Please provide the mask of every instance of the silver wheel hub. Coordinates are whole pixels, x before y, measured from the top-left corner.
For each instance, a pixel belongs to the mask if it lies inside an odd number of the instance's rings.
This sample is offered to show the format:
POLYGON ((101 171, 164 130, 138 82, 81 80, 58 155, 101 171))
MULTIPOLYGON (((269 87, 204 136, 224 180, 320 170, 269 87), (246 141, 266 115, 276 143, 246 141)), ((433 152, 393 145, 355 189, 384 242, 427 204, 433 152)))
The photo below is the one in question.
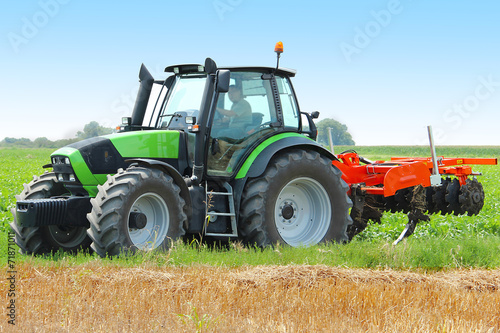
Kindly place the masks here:
MULTIPOLYGON (((152 193, 147 193, 140 196, 132 205, 130 212, 144 214, 146 217, 146 225, 142 228, 129 228, 129 236, 132 242, 138 249, 145 250, 150 250, 157 247, 163 243, 169 228, 170 219, 168 207, 163 199, 158 194, 152 193)), ((127 225, 129 225, 129 221, 127 219, 127 225)))
POLYGON ((278 206, 281 211, 279 214, 280 218, 281 218, 281 222, 291 224, 295 223, 295 222, 297 218, 297 213, 298 207, 296 203, 292 200, 285 200, 282 205, 278 206))
POLYGON ((317 181, 311 178, 306 177, 302 177, 293 180, 284 186, 279 194, 276 202, 274 211, 275 225, 279 234, 286 243, 293 246, 307 246, 319 243, 325 236, 330 226, 332 211, 330 200, 328 193, 322 185, 317 181))
POLYGON ((56 225, 49 225, 48 229, 54 241, 58 243, 62 247, 70 248, 78 246, 84 241, 87 235, 86 228, 76 227, 68 227, 56 225))

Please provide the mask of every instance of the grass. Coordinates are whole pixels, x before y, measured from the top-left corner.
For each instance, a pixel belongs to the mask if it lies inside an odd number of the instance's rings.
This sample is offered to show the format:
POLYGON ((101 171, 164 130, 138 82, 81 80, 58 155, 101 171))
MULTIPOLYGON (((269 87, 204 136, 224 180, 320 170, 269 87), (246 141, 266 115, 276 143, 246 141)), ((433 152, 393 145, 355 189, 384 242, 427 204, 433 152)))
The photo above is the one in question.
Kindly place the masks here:
MULTIPOLYGON (((485 206, 478 216, 432 215, 429 222, 419 224, 415 232, 404 245, 394 248, 391 244, 399 235, 407 222, 406 215, 399 213, 395 214, 385 213, 380 224, 372 224, 348 245, 324 245, 316 247, 296 249, 284 247, 259 251, 243 248, 235 243, 229 252, 223 248, 214 249, 207 246, 195 247, 179 243, 166 260, 164 255, 147 254, 143 256, 115 259, 125 266, 133 265, 144 260, 155 260, 160 265, 191 265, 195 263, 233 267, 241 265, 273 265, 306 264, 344 265, 348 267, 388 267, 396 269, 421 268, 431 269, 447 267, 500 267, 500 207, 500 172, 498 166, 477 166, 473 169, 484 173, 480 180, 483 184, 486 194, 485 206), (404 253, 400 253, 403 248, 410 249, 404 253), (459 247, 460 257, 455 253, 459 247)), ((0 155, 4 163, 0 165, 0 226, 4 233, 0 237, 0 249, 6 253, 8 224, 13 220, 9 209, 15 206, 15 195, 21 191, 23 183, 31 180, 33 174, 41 174, 44 170, 40 167, 48 162, 51 149, 0 149, 0 155)), ((372 159, 387 159, 391 156, 428 156, 428 147, 413 147, 395 146, 393 147, 354 147, 357 151, 372 159)), ((493 157, 500 151, 500 147, 438 147, 438 153, 447 156, 482 157, 493 157)), ((53 257, 35 259, 41 264, 46 260, 57 261, 71 256, 64 254, 55 254, 53 257)), ((95 258, 94 256, 77 255, 72 260, 80 264, 95 258)), ((353 147, 336 147, 337 152, 353 147)), ((1 257, 0 263, 5 263, 7 258, 1 257)), ((22 261, 27 258, 18 256, 18 260, 22 261)))
MULTIPOLYGON (((385 160, 391 157, 427 157, 431 156, 430 149, 428 146, 335 146, 334 148, 336 155, 344 151, 353 149, 360 155, 375 160, 385 160)), ((454 157, 500 158, 500 147, 496 146, 439 146, 435 148, 437 156, 454 157)))
MULTIPOLYGON (((356 240, 348 244, 327 244, 311 247, 294 248, 283 246, 275 246, 274 248, 258 249, 244 247, 238 243, 232 243, 228 246, 191 245, 179 241, 167 252, 140 252, 136 254, 118 258, 100 258, 96 254, 80 253, 75 256, 60 252, 45 257, 35 256, 24 256, 17 254, 16 262, 39 266, 76 267, 96 260, 105 266, 135 267, 145 265, 160 267, 192 267, 198 265, 228 268, 248 266, 279 265, 322 265, 352 268, 363 268, 405 270, 432 272, 449 269, 468 269, 473 268, 492 269, 500 267, 500 236, 476 236, 468 238, 435 238, 424 239, 410 238, 395 246, 390 242, 379 240, 368 241, 356 240)), ((0 261, 2 265, 6 265, 8 259, 4 256, 0 261)))

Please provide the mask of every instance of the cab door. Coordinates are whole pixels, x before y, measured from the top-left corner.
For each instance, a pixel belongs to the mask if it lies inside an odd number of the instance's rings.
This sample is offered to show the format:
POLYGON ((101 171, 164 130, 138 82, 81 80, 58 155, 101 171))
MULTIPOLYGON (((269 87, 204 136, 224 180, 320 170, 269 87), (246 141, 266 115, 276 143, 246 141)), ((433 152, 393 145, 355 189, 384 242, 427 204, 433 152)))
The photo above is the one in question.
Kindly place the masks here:
MULTIPOLYGON (((221 94, 219 96, 210 131, 207 161, 207 176, 233 177, 236 173, 242 159, 250 149, 254 147, 256 143, 270 136, 275 132, 283 130, 283 117, 278 115, 277 108, 279 101, 275 96, 280 94, 276 86, 273 76, 260 72, 245 72, 231 72, 231 79, 229 92, 221 94)), ((285 126, 292 122, 287 115, 285 126)))

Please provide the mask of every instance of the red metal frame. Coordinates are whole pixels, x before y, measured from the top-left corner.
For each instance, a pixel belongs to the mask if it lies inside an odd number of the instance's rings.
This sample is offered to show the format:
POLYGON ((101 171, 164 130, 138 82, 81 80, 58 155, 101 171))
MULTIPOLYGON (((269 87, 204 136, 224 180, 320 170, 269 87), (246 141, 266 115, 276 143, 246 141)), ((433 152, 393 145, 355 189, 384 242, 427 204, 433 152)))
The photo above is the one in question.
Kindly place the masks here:
MULTIPOLYGON (((419 185, 426 187, 431 186, 430 179, 433 169, 432 158, 420 158, 398 157, 391 158, 391 161, 377 161, 371 164, 361 164, 360 159, 358 154, 349 152, 337 155, 339 160, 331 162, 343 173, 342 178, 350 185, 364 183, 361 189, 366 191, 366 193, 376 195, 390 196, 395 194, 397 190, 419 185)), ((497 158, 450 158, 438 157, 438 172, 442 175, 455 175, 459 180, 461 185, 465 184, 468 176, 480 174, 473 172, 469 164, 482 165, 498 165, 497 158)))

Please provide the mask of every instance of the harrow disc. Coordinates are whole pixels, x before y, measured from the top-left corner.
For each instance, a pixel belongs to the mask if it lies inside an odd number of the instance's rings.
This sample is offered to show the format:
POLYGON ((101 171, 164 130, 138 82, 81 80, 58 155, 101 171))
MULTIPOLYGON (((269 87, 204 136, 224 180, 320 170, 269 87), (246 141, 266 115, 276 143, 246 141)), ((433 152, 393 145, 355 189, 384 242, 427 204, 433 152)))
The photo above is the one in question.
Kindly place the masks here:
POLYGON ((461 188, 459 180, 456 178, 449 182, 446 188, 446 192, 445 199, 448 204, 448 213, 456 215, 464 214, 465 210, 459 201, 459 196, 461 188))
POLYGON ((450 178, 446 178, 441 180, 441 186, 430 188, 427 193, 427 197, 428 209, 429 213, 439 213, 439 211, 443 215, 450 213, 448 210, 448 204, 445 199, 446 193, 446 188, 450 182, 450 178))
POLYGON ((393 196, 386 197, 382 200, 384 200, 384 211, 394 213, 398 212, 397 207, 397 203, 395 199, 395 198, 394 194, 393 196))
POLYGON ((402 189, 397 191, 394 195, 384 198, 384 206, 383 210, 389 212, 393 213, 400 212, 408 213, 411 208, 411 204, 410 204, 413 187, 402 189))
POLYGON ((403 189, 397 191, 394 196, 396 203, 396 210, 401 212, 406 213, 410 212, 411 208, 411 200, 414 187, 412 187, 403 189))
POLYGON ((459 202, 462 208, 466 211, 469 216, 477 215, 483 207, 485 195, 482 184, 475 179, 467 179, 466 184, 461 187, 459 197, 459 202))

